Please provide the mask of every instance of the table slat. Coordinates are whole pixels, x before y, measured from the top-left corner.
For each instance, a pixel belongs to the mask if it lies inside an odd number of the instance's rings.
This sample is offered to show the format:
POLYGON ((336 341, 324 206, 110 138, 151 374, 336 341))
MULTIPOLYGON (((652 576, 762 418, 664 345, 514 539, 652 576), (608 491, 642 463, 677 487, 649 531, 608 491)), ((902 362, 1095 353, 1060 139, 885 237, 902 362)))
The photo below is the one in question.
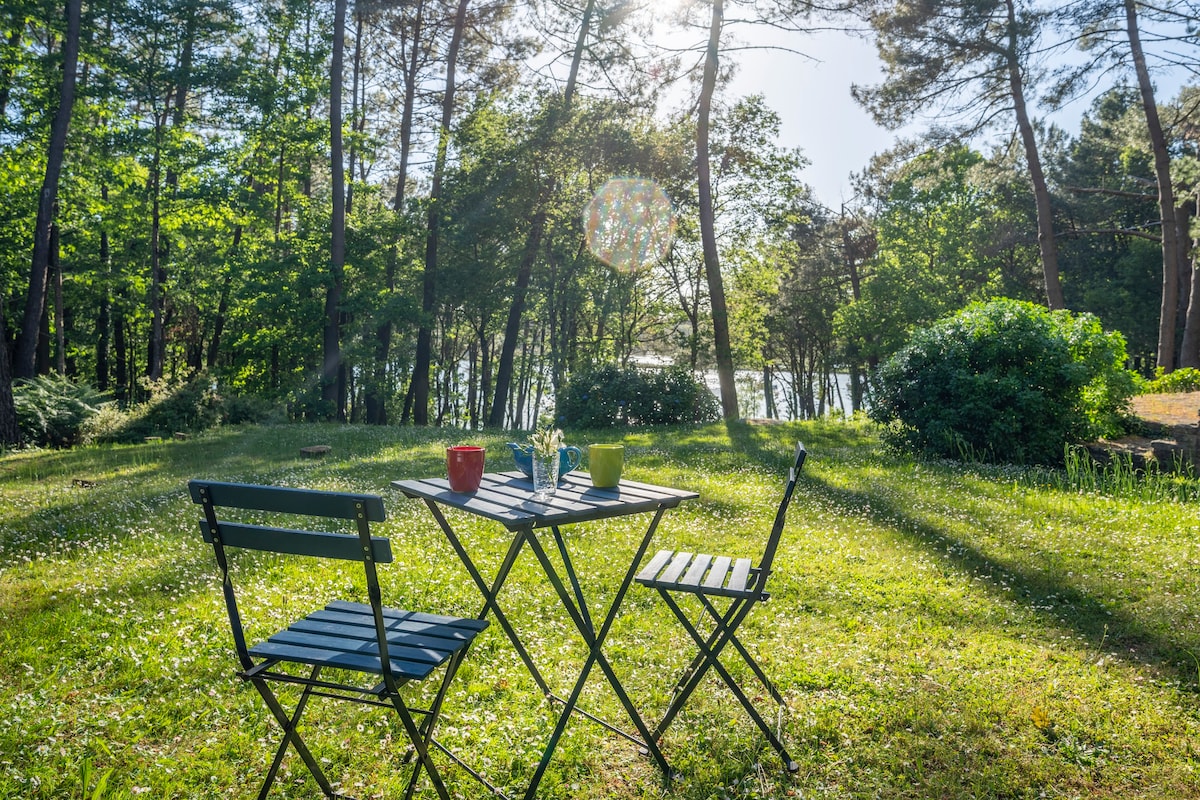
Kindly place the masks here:
POLYGON ((501 523, 513 531, 568 524, 639 513, 678 506, 683 500, 698 498, 698 493, 624 480, 614 488, 594 488, 587 474, 569 473, 563 478, 555 494, 544 503, 532 500, 532 481, 520 472, 484 473, 479 490, 471 493, 452 493, 445 477, 393 481, 392 486, 411 498, 425 499, 449 508, 461 509, 501 523))

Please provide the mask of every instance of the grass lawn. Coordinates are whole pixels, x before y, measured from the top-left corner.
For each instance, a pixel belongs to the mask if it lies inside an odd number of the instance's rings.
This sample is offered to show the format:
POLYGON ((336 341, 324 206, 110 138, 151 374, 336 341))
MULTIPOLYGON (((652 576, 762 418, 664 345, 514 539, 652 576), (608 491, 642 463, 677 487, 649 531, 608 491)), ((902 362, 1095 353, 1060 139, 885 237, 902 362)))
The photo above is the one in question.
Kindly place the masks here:
MULTIPOLYGON (((1200 789, 1200 504, 1072 492, 1043 472, 913 461, 885 453, 867 427, 849 422, 637 431, 626 435, 627 477, 697 490, 702 497, 665 515, 655 544, 755 555, 766 536, 794 441, 803 440, 810 453, 776 563, 771 601, 755 610, 741 632, 788 700, 781 730, 801 770, 790 777, 732 697, 710 678, 664 738, 664 753, 683 776, 670 787, 633 747, 583 719, 572 721, 541 786, 546 798, 1198 798, 1200 789)), ((480 600, 425 507, 390 490, 389 480, 442 472, 446 443, 485 443, 494 469, 510 463, 503 437, 434 430, 296 425, 223 430, 182 441, 0 456, 0 798, 252 798, 279 736, 255 691, 239 682, 212 554, 199 535, 184 483, 194 476, 381 493, 391 516, 377 531, 391 537, 397 561, 381 568, 386 603, 475 615, 480 600), (332 445, 325 459, 300 459, 298 449, 311 443, 332 445)), ((520 792, 555 721, 497 625, 490 627, 469 656, 447 703, 441 737, 510 792, 520 792)), ((307 740, 348 795, 397 798, 403 783, 396 724, 382 711, 313 702, 307 740)), ((665 706, 673 676, 693 652, 656 594, 634 587, 605 648, 627 688, 651 718, 665 706)), ((524 553, 503 596, 537 663, 563 691, 577 673, 584 649, 529 552, 524 553)), ((341 593, 355 571, 250 555, 238 563, 274 626, 341 593)), ((569 545, 589 594, 606 597, 614 591, 646 517, 568 528, 569 545)), ((457 515, 453 521, 494 570, 509 541, 501 527, 457 515)), ((297 757, 288 756, 272 798, 320 796, 297 757)), ((582 705, 616 721, 621 709, 596 674, 582 705)), ((479 785, 449 766, 443 771, 457 796, 485 797, 479 785)), ((577 434, 571 444, 612 439, 602 434, 577 434)))

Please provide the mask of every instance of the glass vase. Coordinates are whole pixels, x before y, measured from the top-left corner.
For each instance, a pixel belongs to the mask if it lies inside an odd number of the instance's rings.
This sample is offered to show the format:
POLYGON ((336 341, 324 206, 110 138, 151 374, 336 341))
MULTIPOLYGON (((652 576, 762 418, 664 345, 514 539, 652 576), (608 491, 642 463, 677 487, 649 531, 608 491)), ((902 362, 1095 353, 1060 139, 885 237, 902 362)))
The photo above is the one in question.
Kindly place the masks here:
POLYGON ((560 461, 560 454, 557 449, 550 453, 543 453, 535 450, 532 455, 532 478, 534 490, 533 499, 543 502, 553 496, 556 490, 560 461))

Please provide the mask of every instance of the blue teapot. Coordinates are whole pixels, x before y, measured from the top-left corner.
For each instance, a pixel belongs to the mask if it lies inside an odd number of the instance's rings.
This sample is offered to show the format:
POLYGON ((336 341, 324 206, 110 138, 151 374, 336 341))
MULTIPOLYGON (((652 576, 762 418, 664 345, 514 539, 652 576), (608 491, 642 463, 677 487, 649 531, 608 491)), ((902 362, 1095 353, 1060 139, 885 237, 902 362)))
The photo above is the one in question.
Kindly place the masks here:
MULTIPOLYGON (((532 460, 533 446, 529 444, 524 444, 512 442, 506 444, 511 450, 516 467, 528 477, 532 477, 532 460)), ((567 473, 575 469, 580 465, 582 458, 582 450, 575 446, 561 446, 559 450, 559 480, 567 473)))

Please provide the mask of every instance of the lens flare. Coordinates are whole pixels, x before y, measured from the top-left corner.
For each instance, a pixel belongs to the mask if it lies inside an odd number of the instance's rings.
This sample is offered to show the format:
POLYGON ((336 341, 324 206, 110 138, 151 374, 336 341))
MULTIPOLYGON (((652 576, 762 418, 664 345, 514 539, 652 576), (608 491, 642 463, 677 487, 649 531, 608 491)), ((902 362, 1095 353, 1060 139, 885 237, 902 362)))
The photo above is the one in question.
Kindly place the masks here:
POLYGON ((640 178, 612 178, 596 193, 584 211, 583 220, 588 247, 596 257, 620 272, 633 273, 651 265, 666 254, 674 232, 675 220, 670 201, 662 190, 652 180, 640 178))

